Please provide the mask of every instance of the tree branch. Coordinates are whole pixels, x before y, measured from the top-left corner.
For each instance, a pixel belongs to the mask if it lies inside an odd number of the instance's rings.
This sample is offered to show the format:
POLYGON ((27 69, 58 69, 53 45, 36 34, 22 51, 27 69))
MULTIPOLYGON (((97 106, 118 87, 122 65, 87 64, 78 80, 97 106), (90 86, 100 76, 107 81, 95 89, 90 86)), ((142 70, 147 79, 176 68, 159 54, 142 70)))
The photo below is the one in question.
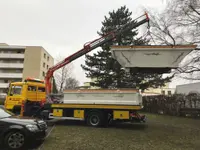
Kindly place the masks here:
POLYGON ((197 13, 200 17, 200 12, 199 12, 195 9, 194 8, 192 5, 189 5, 189 6, 195 13, 196 11, 196 15, 197 13))

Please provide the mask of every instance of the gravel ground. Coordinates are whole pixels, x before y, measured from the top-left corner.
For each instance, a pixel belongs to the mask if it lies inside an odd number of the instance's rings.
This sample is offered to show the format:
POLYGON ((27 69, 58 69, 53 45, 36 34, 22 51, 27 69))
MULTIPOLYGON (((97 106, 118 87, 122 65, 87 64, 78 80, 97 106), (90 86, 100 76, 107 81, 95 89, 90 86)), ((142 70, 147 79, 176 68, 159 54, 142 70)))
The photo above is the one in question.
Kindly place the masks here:
POLYGON ((111 149, 120 150, 177 150, 200 150, 200 141, 199 143, 200 135, 200 120, 198 120, 183 118, 147 114, 147 122, 144 124, 119 124, 111 126, 107 128, 98 128, 88 127, 79 122, 62 122, 56 125, 50 135, 45 141, 40 150, 103 150, 113 150, 111 149))

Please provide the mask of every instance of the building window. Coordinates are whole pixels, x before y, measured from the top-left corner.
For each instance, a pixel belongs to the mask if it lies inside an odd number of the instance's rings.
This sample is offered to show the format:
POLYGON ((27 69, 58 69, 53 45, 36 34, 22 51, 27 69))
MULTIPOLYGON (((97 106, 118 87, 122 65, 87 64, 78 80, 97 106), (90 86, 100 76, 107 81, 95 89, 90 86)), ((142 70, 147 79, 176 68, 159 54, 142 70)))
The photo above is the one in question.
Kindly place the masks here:
POLYGON ((46 58, 46 54, 44 52, 44 58, 46 58))
POLYGON ((43 67, 45 68, 45 63, 43 63, 43 67))
POLYGON ((17 60, 16 63, 22 63, 22 61, 21 60, 17 60))
POLYGON ((162 91, 162 95, 165 95, 165 91, 163 89, 162 91))
POLYGON ((168 95, 171 95, 172 94, 171 91, 168 91, 168 95))
POLYGON ((4 80, 4 83, 8 83, 8 80, 4 80))
POLYGON ((47 66, 47 70, 49 68, 48 64, 47 66))
POLYGON ((11 82, 19 82, 23 81, 19 79, 15 79, 12 81, 8 81, 11 82))
POLYGON ((43 70, 43 75, 45 78, 45 72, 43 70))
POLYGON ((22 53, 22 51, 18 50, 17 53, 22 53))
POLYGON ((15 72, 18 73, 22 73, 22 70, 16 69, 15 72))
POLYGON ((49 55, 47 58, 47 61, 49 61, 49 55))

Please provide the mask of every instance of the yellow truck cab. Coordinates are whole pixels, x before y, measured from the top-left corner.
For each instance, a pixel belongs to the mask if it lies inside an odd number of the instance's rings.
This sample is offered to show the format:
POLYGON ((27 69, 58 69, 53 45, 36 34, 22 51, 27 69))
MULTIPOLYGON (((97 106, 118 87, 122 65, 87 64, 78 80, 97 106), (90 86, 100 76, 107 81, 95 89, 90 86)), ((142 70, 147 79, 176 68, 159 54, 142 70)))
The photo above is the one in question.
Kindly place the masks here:
POLYGON ((19 113, 21 109, 21 106, 23 101, 27 101, 40 102, 45 99, 46 95, 45 90, 45 85, 43 80, 41 80, 33 78, 28 78, 23 82, 16 82, 10 83, 4 106, 5 106, 6 109, 11 111, 15 113, 19 113))

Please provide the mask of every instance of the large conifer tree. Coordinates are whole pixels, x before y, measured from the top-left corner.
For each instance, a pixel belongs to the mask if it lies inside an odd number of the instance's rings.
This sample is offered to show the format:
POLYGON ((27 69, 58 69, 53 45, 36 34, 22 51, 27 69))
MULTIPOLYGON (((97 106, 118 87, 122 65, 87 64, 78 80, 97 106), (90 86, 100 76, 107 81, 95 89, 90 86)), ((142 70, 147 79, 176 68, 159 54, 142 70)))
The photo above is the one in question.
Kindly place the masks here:
MULTIPOLYGON (((162 86, 165 80, 161 80, 161 75, 156 74, 138 73, 140 72, 131 73, 127 73, 117 61, 111 57, 111 55, 110 46, 115 45, 144 45, 149 43, 144 39, 142 41, 141 38, 135 38, 138 34, 138 30, 134 28, 134 30, 127 32, 120 36, 114 41, 112 41, 108 42, 101 47, 103 49, 92 55, 86 55, 86 58, 85 65, 81 65, 82 67, 86 72, 86 76, 90 78, 95 78, 96 82, 91 84, 102 88, 136 88, 145 89, 149 87, 153 87, 162 86)), ((132 14, 126 6, 122 6, 116 11, 109 12, 109 17, 105 16, 105 20, 102 23, 102 27, 100 31, 101 32, 96 32, 101 36, 102 36, 109 32, 114 30, 119 27, 132 21, 131 14, 132 16, 132 14)))

